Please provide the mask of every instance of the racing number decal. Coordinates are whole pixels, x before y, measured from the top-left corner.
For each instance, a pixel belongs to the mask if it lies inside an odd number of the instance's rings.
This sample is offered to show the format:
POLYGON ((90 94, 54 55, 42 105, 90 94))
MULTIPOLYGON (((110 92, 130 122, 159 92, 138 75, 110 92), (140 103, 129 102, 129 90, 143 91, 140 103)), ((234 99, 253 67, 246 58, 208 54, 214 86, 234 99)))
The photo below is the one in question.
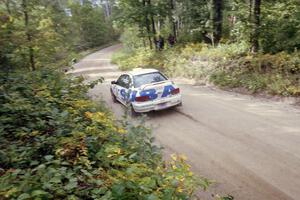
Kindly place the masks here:
POLYGON ((155 89, 148 89, 150 90, 145 90, 141 92, 140 91, 140 96, 149 96, 150 100, 154 100, 158 98, 158 96, 155 89))
POLYGON ((132 91, 132 92, 130 100, 132 102, 134 102, 137 94, 137 91, 132 91))
POLYGON ((162 96, 162 98, 169 96, 171 93, 175 88, 174 89, 173 85, 167 85, 169 86, 165 86, 164 89, 162 96))
POLYGON ((127 95, 125 89, 121 89, 120 91, 121 97, 125 100, 127 95))
POLYGON ((121 97, 124 101, 128 102, 130 98, 130 95, 132 91, 130 89, 127 93, 125 89, 121 89, 120 92, 121 97))
MULTIPOLYGON (((125 89, 122 89, 120 92, 122 98, 127 101, 130 100, 132 102, 134 102, 137 94, 137 91, 133 91, 129 90, 127 94, 125 89)), ((150 90, 145 90, 140 92, 140 96, 149 96, 150 100, 154 100, 158 98, 158 95, 156 90, 154 89, 148 89, 150 90)), ((167 85, 169 86, 165 86, 164 89, 162 96, 162 98, 169 96, 174 89, 173 85, 167 85)))

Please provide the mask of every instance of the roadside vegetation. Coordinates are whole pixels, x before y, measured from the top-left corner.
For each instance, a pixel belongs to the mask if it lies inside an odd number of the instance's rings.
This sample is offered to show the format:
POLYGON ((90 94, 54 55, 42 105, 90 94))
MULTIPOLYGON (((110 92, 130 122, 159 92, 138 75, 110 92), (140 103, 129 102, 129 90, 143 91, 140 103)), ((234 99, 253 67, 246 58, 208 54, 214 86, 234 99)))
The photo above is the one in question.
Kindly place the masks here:
MULTIPOLYGON (((113 62, 118 64, 123 71, 138 67, 153 67, 162 70, 171 77, 182 77, 193 79, 202 84, 208 83, 224 88, 235 88, 252 93, 264 93, 283 96, 300 96, 300 54, 298 50, 300 46, 300 6, 299 1, 292 0, 286 1, 250 1, 246 3, 242 1, 205 1, 201 0, 195 1, 191 0, 182 2, 174 0, 164 4, 161 0, 160 4, 146 4, 143 12, 134 12, 138 6, 130 1, 123 0, 125 7, 120 8, 123 12, 117 15, 124 29, 121 39, 124 46, 123 50, 114 55, 113 62), (158 35, 163 36, 165 40, 164 50, 159 49, 149 43, 158 44, 158 35), (131 21, 129 16, 143 15, 144 21, 131 21), (168 40, 170 34, 176 37, 176 46, 170 46, 168 40), (152 25, 148 28, 147 20, 152 25), (147 10, 150 6, 152 10, 147 10)), ((145 6, 140 3, 140 7, 145 6)))
POLYGON ((12 0, 4 0, 0 2, 0 61, 0 69, 7 71, 18 69, 25 69, 33 70, 41 68, 45 66, 69 66, 72 59, 78 60, 81 52, 102 46, 116 40, 118 34, 113 28, 111 20, 106 19, 102 7, 94 5, 88 1, 82 5, 77 1, 41 0, 43 1, 27 0, 18 1, 12 0))
POLYGON ((240 44, 223 45, 213 48, 201 43, 192 43, 185 45, 181 45, 159 52, 148 49, 141 48, 136 51, 128 53, 121 51, 115 54, 113 58, 113 62, 119 65, 121 70, 128 70, 139 67, 150 68, 156 68, 164 72, 171 77, 181 77, 189 79, 193 79, 200 84, 213 84, 222 88, 244 88, 247 92, 254 93, 264 92, 271 95, 290 96, 300 96, 300 53, 296 52, 290 54, 285 52, 281 52, 276 54, 257 54, 255 55, 247 53, 247 49, 240 44))

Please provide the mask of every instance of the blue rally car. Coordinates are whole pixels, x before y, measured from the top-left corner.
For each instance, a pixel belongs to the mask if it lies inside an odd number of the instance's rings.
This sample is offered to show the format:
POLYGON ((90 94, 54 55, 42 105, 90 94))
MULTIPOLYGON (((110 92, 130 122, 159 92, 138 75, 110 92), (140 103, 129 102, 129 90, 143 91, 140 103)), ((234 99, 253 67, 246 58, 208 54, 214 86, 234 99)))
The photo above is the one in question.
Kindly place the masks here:
POLYGON ((132 71, 123 74, 119 77, 117 81, 111 81, 111 94, 114 102, 120 101, 124 106, 131 107, 134 112, 138 113, 142 113, 156 110, 160 110, 181 105, 182 103, 182 99, 179 87, 171 81, 164 75, 156 69, 141 69, 139 68, 132 71))

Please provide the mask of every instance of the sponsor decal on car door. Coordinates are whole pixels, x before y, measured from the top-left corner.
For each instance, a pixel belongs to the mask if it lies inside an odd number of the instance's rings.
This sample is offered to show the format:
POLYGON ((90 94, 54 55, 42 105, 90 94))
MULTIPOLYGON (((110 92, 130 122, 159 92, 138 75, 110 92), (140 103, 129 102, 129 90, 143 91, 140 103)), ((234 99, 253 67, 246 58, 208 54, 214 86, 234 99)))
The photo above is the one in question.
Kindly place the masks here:
POLYGON ((118 99, 121 103, 126 105, 128 103, 130 96, 130 88, 129 90, 131 83, 131 77, 130 79, 129 75, 123 75, 118 79, 116 89, 117 87, 117 92, 116 90, 117 95, 116 95, 118 99))

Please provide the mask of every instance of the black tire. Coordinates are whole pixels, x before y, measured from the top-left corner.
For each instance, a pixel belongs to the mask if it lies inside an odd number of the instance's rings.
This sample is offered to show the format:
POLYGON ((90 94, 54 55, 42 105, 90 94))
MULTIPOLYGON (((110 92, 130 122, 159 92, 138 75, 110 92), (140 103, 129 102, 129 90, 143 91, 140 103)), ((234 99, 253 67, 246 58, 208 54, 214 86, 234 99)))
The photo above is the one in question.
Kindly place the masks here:
POLYGON ((182 102, 179 104, 174 106, 173 109, 181 109, 179 108, 183 106, 182 102))
POLYGON ((118 102, 116 97, 111 90, 111 95, 113 103, 117 103, 118 102))
POLYGON ((132 118, 140 116, 140 113, 136 112, 131 104, 129 108, 129 113, 131 117, 134 117, 132 118))

